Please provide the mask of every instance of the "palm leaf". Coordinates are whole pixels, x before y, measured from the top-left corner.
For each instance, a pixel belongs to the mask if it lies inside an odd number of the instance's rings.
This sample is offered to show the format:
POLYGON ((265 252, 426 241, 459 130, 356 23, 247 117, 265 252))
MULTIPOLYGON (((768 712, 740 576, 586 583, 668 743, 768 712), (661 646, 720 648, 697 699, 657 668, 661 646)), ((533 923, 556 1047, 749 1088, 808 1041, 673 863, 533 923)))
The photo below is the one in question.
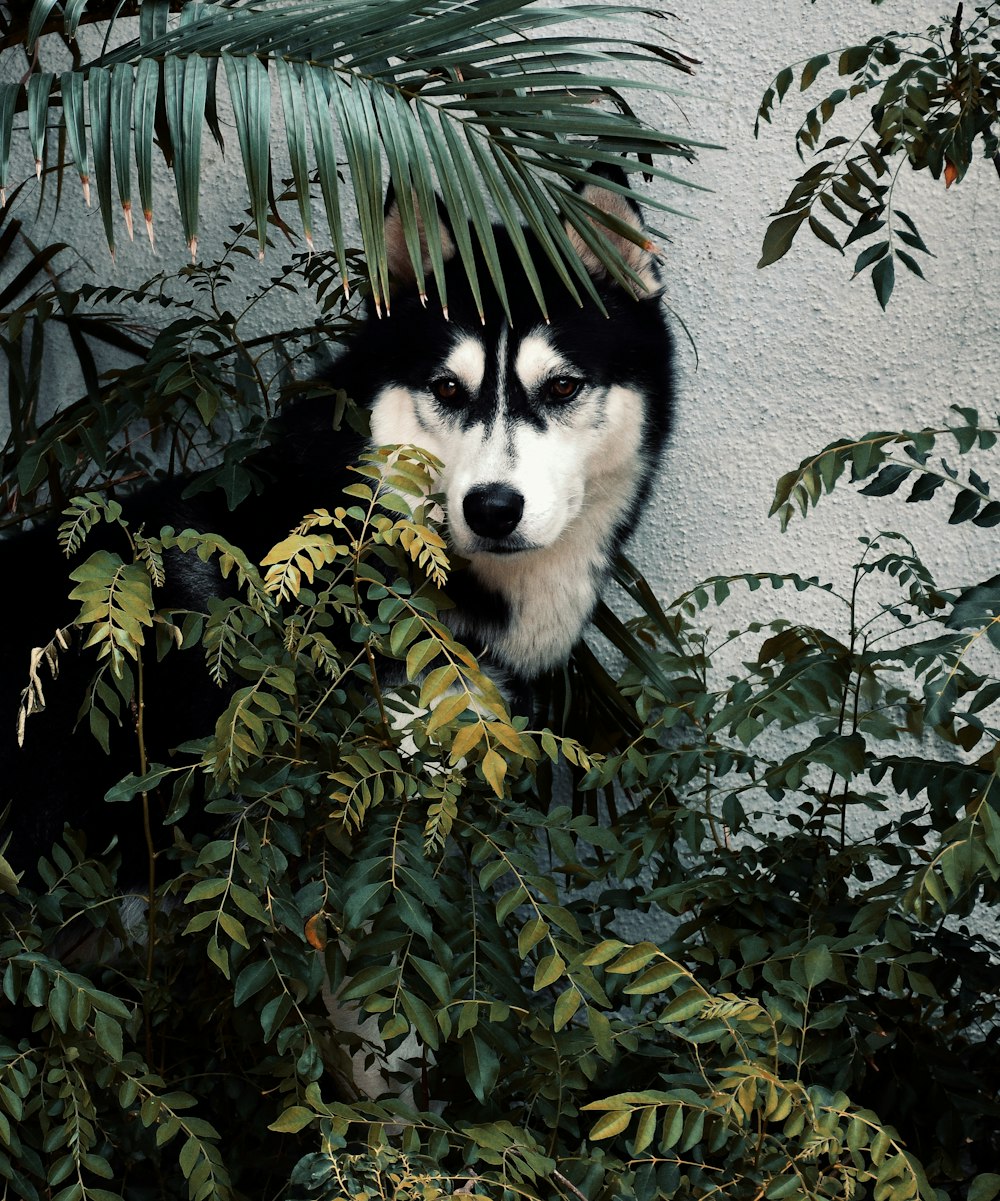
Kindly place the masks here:
POLYGON ((270 126, 270 85, 266 69, 257 57, 251 56, 239 59, 224 53, 222 60, 226 71, 246 178, 249 186, 251 214, 257 231, 260 257, 263 258, 266 241, 267 203, 267 190, 269 170, 268 154, 270 126))
POLYGON ((111 102, 115 111, 115 118, 111 125, 111 132, 115 139, 113 144, 116 184, 130 240, 134 237, 131 207, 131 157, 129 151, 130 133, 132 118, 133 90, 133 71, 126 64, 117 64, 113 69, 111 81, 111 102))
POLYGON ((154 242, 153 229, 152 160, 153 140, 159 84, 159 67, 155 60, 145 59, 138 64, 135 75, 134 114, 134 143, 140 200, 150 244, 154 242))
POLYGON ((6 190, 8 186, 8 174, 14 114, 20 88, 15 82, 0 83, 0 205, 6 204, 6 190))
POLYGON ((205 99, 207 91, 207 60, 197 55, 182 57, 173 54, 164 61, 164 79, 167 116, 174 153, 174 172, 183 230, 192 258, 196 258, 200 193, 201 151, 205 99))
POLYGON ((65 71, 61 78, 61 89, 64 122, 71 153, 80 178, 86 204, 90 205, 89 161, 85 130, 83 89, 85 78, 81 73, 74 71, 65 71))
MULTIPOLYGON (((505 299, 490 224, 496 214, 513 239, 524 271, 544 311, 545 301, 520 226, 525 221, 568 289, 593 292, 565 234, 564 222, 575 228, 612 274, 625 277, 620 260, 585 206, 567 198, 567 188, 596 163, 647 172, 672 184, 685 183, 662 163, 691 157, 701 143, 684 135, 649 127, 633 111, 625 94, 668 90, 667 77, 690 73, 693 61, 661 39, 628 36, 622 22, 640 19, 666 29, 662 14, 642 6, 572 3, 549 7, 531 0, 484 0, 456 7, 452 0, 392 0, 376 5, 355 0, 296 0, 271 8, 236 0, 225 4, 187 3, 179 20, 170 17, 167 0, 141 0, 138 24, 116 15, 111 27, 139 35, 62 75, 50 99, 61 102, 69 150, 86 187, 93 156, 109 245, 113 240, 111 172, 112 150, 119 201, 130 208, 129 139, 134 139, 140 200, 150 222, 153 204, 151 156, 160 86, 167 120, 159 138, 172 162, 184 234, 192 250, 197 246, 203 127, 215 128, 214 79, 221 60, 235 119, 253 219, 263 251, 272 157, 280 142, 288 149, 303 235, 311 247, 314 237, 308 179, 318 181, 338 262, 347 280, 338 161, 346 161, 374 296, 380 304, 389 292, 381 214, 383 166, 387 167, 400 204, 403 233, 420 278, 424 245, 434 276, 441 280, 442 250, 432 221, 422 243, 419 214, 432 211, 438 193, 454 228, 458 251, 478 298, 472 239, 478 240, 492 281, 505 299), (285 128, 275 132, 270 121, 272 75, 277 77, 285 128), (607 29, 608 36, 581 35, 567 26, 582 19, 607 29), (85 90, 90 99, 88 143, 83 104, 85 90)), ((46 39, 41 33, 54 7, 50 0, 34 0, 28 28, 38 43, 38 68, 25 83, 9 85, 16 108, 22 86, 31 92, 29 133, 38 156, 41 105, 51 94, 41 79, 46 39)), ((67 34, 89 17, 87 0, 73 0, 63 7, 67 34)), ((12 152, 0 135, 0 180, 12 152)), ((653 205, 670 213, 678 210, 661 200, 653 205)))
POLYGON ((291 66, 283 58, 277 58, 275 63, 281 95, 288 151, 304 238, 309 249, 314 249, 309 172, 306 137, 307 118, 302 89, 298 86, 291 66))
POLYGON ((348 289, 348 278, 339 195, 336 155, 330 114, 329 99, 323 81, 325 77, 304 63, 300 68, 305 86, 306 107, 308 112, 319 179, 328 221, 333 237, 338 265, 342 278, 345 295, 348 289))
POLYGON ((112 126, 110 118, 111 104, 111 70, 103 67, 95 67, 90 71, 87 79, 89 92, 91 137, 99 204, 104 224, 105 234, 112 257, 115 250, 113 223, 111 182, 111 148, 110 137, 112 126))
POLYGON ((57 0, 36 0, 29 18, 26 40, 26 47, 29 52, 33 52, 46 20, 55 6, 57 0))
POLYGON ((55 77, 52 72, 34 72, 29 78, 27 88, 28 130, 32 153, 35 163, 36 176, 40 176, 44 152, 50 94, 55 77))

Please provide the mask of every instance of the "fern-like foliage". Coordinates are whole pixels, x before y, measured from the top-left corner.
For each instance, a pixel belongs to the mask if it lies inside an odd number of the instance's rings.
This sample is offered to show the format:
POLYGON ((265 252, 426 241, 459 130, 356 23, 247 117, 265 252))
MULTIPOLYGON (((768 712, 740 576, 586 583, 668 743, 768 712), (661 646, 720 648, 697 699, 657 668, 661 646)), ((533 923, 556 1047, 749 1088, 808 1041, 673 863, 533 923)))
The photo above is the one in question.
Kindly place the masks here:
MULTIPOLYGON (((180 638, 200 641, 229 690, 214 730, 108 792, 115 804, 168 792, 177 878, 159 888, 176 899, 146 918, 146 944, 121 929, 108 862, 90 861, 72 839, 40 864, 46 895, 21 888, 16 919, 7 914, 2 1110, 12 1131, 0 1168, 25 1197, 42 1197, 42 1178, 82 1181, 83 1197, 140 1197, 147 1166, 181 1195, 229 1198, 262 1174, 308 1198, 391 1186, 419 1199, 469 1189, 501 1201, 513 1194, 696 1198, 705 1194, 856 1197, 876 1189, 889 1201, 990 1195, 997 1144, 992 1112, 995 1057, 982 1035, 1000 1007, 989 937, 952 928, 1000 897, 1000 832, 995 794, 1000 684, 991 659, 970 653, 970 636, 992 649, 1000 602, 989 583, 943 591, 908 540, 892 533, 867 540, 848 583, 763 573, 706 580, 665 607, 627 562, 615 574, 637 616, 601 619, 603 635, 630 653, 618 680, 587 674, 585 654, 567 675, 580 732, 597 713, 605 752, 508 713, 493 685, 440 621, 434 565, 421 566, 398 535, 409 528, 433 546, 435 504, 426 457, 406 449, 372 452, 342 505, 311 512, 268 557, 269 582, 231 546, 205 536, 163 534, 163 544, 230 563, 240 587, 180 638), (784 588, 820 595, 842 620, 810 625, 774 614, 784 588), (166 1021, 180 980, 192 1020, 149 1061, 148 1022, 166 1021), (764 619, 713 633, 734 590, 767 595, 764 619), (627 918, 650 909, 662 919, 660 935, 635 942, 627 918), (103 1189, 126 1155, 137 1162, 136 1188, 103 1189), (213 833, 189 834, 189 816, 204 804, 219 818, 213 833), (17 1023, 25 1010, 48 1044, 17 1044, 17 1023), (88 932, 70 967, 55 952, 73 929, 88 932), (609 738, 605 713, 631 714, 609 738), (382 686, 387 662, 401 684, 382 686), (597 709, 582 692, 605 689, 597 709)), ((145 545, 134 543, 132 559, 91 560, 92 588, 106 600, 125 566, 148 581, 145 545)), ((122 690, 104 687, 92 704, 114 721, 122 690)))

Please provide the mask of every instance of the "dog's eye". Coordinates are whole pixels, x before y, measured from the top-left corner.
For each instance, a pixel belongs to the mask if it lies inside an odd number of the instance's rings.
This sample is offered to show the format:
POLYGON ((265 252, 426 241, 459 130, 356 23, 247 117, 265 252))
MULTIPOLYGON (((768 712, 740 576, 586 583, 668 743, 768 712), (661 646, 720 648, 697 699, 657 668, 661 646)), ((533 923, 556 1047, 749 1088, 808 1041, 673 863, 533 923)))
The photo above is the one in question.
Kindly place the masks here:
POLYGON ((449 377, 443 377, 431 382, 430 389, 437 399, 447 404, 453 404, 461 399, 461 387, 456 379, 449 377))
POLYGON ((565 376, 559 376, 551 379, 547 386, 547 398, 553 401, 561 402, 571 399, 579 390, 582 384, 581 380, 573 377, 565 376))

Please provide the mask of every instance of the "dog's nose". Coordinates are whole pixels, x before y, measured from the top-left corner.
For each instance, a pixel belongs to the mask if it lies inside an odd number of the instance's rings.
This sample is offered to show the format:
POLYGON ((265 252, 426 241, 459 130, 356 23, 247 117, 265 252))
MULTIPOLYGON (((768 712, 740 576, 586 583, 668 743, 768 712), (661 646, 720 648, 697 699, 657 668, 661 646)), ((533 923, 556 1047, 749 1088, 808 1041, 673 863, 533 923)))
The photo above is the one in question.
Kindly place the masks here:
POLYGON ((523 513, 524 499, 518 491, 502 483, 491 483, 474 487, 466 495, 463 502, 465 520, 473 532, 483 537, 498 539, 506 537, 517 527, 523 513))

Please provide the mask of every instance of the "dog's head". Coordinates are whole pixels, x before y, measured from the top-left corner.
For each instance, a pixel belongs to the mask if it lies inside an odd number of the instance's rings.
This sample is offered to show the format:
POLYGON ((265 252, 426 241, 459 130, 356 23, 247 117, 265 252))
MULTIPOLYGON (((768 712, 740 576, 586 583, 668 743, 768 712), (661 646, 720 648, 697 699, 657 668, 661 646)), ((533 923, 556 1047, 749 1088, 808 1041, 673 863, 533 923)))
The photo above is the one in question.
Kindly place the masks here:
MULTIPOLYGON (((391 199, 386 211, 386 240, 390 271, 397 284, 389 317, 375 323, 384 361, 373 365, 372 433, 375 443, 416 443, 439 457, 445 464, 442 482, 451 542, 466 557, 520 554, 551 546, 590 514, 613 507, 624 520, 642 487, 666 429, 669 385, 669 339, 659 301, 659 287, 651 252, 624 237, 602 230, 647 290, 625 288, 610 278, 583 238, 566 232, 600 295, 607 315, 590 299, 578 305, 543 254, 531 246, 548 313, 546 322, 519 262, 518 249, 502 229, 494 230, 512 321, 492 290, 486 295, 489 267, 479 259, 479 279, 484 282, 483 319, 459 259, 454 233, 442 219, 440 241, 447 289, 448 317, 434 296, 425 302, 417 293, 417 274, 403 234, 398 205, 391 199)), ((581 198, 615 220, 638 227, 640 211, 622 194, 596 184, 583 188, 581 198)), ((433 270, 425 231, 419 242, 426 278, 433 270)))

